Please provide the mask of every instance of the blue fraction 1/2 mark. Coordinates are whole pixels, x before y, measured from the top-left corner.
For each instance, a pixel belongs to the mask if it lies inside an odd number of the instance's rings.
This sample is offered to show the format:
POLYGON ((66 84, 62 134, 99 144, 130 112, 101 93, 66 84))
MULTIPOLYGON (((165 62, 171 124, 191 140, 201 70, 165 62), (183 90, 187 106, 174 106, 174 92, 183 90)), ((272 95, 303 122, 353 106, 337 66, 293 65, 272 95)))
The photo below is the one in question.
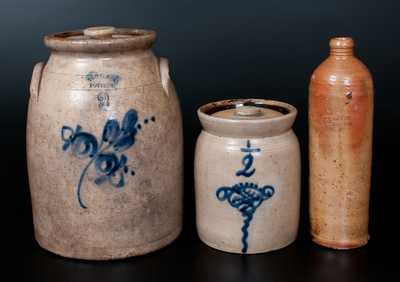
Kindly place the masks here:
POLYGON ((247 145, 245 148, 241 148, 241 151, 247 153, 243 158, 242 161, 244 168, 241 169, 236 172, 236 176, 243 176, 248 177, 252 176, 255 172, 255 168, 251 168, 253 164, 254 160, 254 158, 252 154, 254 152, 258 152, 262 151, 258 148, 252 148, 251 145, 250 140, 247 141, 247 145))
MULTIPOLYGON (((258 207, 266 200, 270 198, 274 195, 275 191, 274 187, 268 185, 261 187, 254 183, 249 182, 239 183, 232 186, 224 186, 217 189, 216 194, 219 201, 226 201, 233 207, 239 210, 244 220, 242 228, 242 253, 246 253, 248 249, 248 239, 249 233, 248 229, 255 213, 258 207)), ((244 167, 236 172, 236 176, 250 177, 256 172, 256 168, 253 168, 254 157, 252 153, 261 151, 261 148, 253 148, 251 145, 250 140, 247 140, 246 148, 241 148, 241 152, 248 153, 242 158, 242 163, 244 167)))
MULTIPOLYGON (((120 126, 119 122, 114 119, 107 120, 104 127, 100 143, 93 134, 83 131, 79 124, 76 126, 75 130, 68 126, 63 126, 61 130, 61 138, 64 143, 62 147, 64 151, 70 150, 77 158, 91 158, 83 169, 78 183, 76 192, 78 201, 82 208, 87 208, 83 202, 81 196, 81 187, 85 176, 90 166, 94 164, 98 177, 93 181, 99 186, 105 183, 109 183, 116 188, 122 188, 125 184, 125 179, 124 175, 129 173, 134 176, 135 172, 130 170, 127 164, 128 158, 123 152, 131 147, 135 144, 135 138, 138 132, 141 128, 141 124, 138 121, 138 114, 136 110, 130 108, 125 115, 120 126)), ((155 118, 154 116, 149 119, 154 122, 155 118)), ((145 120, 149 120, 147 117, 145 120)))

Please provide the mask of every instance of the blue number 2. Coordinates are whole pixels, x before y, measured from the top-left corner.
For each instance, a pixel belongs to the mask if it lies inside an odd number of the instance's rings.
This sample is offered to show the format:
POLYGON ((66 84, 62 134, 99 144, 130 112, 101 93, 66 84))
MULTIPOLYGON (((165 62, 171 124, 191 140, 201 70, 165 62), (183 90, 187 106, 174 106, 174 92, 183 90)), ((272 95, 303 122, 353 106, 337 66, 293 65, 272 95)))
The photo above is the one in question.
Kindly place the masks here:
POLYGON ((251 168, 253 164, 254 158, 252 154, 254 152, 259 152, 262 150, 259 148, 252 148, 251 145, 250 140, 247 140, 247 143, 245 148, 241 148, 241 152, 248 153, 242 158, 242 163, 244 167, 236 172, 236 176, 242 176, 249 177, 253 175, 256 169, 255 168, 251 169, 251 168))
POLYGON ((254 159, 253 155, 249 154, 248 154, 244 156, 242 160, 242 163, 244 167, 243 169, 239 170, 236 172, 236 176, 242 176, 249 177, 253 175, 255 171, 255 168, 251 169, 254 159))

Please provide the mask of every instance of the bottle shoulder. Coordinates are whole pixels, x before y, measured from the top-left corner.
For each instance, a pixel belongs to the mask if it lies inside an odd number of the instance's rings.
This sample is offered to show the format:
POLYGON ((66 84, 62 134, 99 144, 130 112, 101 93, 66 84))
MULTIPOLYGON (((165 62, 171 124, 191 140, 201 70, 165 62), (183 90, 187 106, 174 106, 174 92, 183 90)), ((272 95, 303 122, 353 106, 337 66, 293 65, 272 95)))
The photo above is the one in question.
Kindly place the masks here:
POLYGON ((345 58, 337 58, 333 56, 330 56, 321 63, 314 71, 311 77, 310 84, 316 83, 329 84, 334 85, 341 84, 350 86, 353 84, 366 83, 372 85, 372 77, 370 72, 366 65, 357 58, 353 56, 345 58))

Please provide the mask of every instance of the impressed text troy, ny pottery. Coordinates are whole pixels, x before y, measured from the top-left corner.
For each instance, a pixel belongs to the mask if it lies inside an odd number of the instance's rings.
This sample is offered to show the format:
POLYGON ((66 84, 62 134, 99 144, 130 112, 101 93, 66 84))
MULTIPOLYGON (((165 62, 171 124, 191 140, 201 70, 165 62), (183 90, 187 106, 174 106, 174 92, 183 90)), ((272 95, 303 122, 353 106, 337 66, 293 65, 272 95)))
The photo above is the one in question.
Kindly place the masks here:
POLYGON ((344 37, 330 39, 330 55, 314 72, 311 78, 309 100, 310 180, 310 208, 311 230, 313 240, 318 244, 337 249, 348 249, 362 246, 368 243, 368 219, 372 146, 373 102, 373 84, 371 76, 366 66, 353 55, 353 39, 344 37))
POLYGON ((46 64, 40 63, 35 66, 32 77, 27 129, 27 144, 28 166, 36 239, 42 247, 63 256, 75 258, 100 260, 121 258, 148 253, 169 244, 177 237, 181 230, 183 174, 182 153, 182 124, 178 99, 169 76, 167 59, 157 59, 150 49, 156 37, 155 32, 135 29, 116 29, 112 27, 96 27, 78 31, 59 33, 45 37, 45 44, 53 50, 46 64))
POLYGON ((297 235, 299 220, 300 194, 300 152, 297 138, 291 128, 298 111, 291 105, 276 101, 256 99, 246 100, 227 100, 204 105, 197 111, 203 128, 196 145, 195 168, 196 202, 197 228, 201 240, 211 247, 232 253, 260 253, 282 248, 294 241, 297 235))

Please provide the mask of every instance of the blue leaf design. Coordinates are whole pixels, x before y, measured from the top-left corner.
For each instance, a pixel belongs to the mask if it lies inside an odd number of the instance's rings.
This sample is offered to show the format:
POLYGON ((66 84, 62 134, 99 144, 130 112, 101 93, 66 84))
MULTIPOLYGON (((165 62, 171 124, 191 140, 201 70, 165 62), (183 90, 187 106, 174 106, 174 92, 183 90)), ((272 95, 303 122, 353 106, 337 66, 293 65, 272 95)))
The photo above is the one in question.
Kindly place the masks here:
POLYGON ((76 127, 74 135, 75 134, 80 133, 82 131, 82 127, 78 124, 76 127))
POLYGON ((120 129, 118 121, 113 119, 111 119, 106 122, 106 123, 103 130, 102 139, 105 142, 113 143, 118 137, 120 134, 120 129))
POLYGON ((112 185, 117 188, 120 188, 124 186, 125 184, 123 171, 119 171, 117 175, 113 174, 114 175, 109 176, 109 180, 112 185), (115 181, 116 180, 118 181, 115 181))
POLYGON ((136 111, 132 109, 130 109, 125 115, 122 122, 122 131, 126 134, 136 134, 137 130, 136 129, 136 124, 138 120, 138 115, 136 111))
POLYGON ((108 153, 106 154, 99 154, 96 159, 95 163, 96 171, 101 174, 111 175, 119 169, 119 161, 117 156, 113 153, 108 153))
POLYGON ((107 175, 102 175, 98 177, 97 177, 94 182, 95 182, 96 185, 101 185, 109 179, 109 176, 107 175))
POLYGON ((68 141, 72 138, 74 134, 74 130, 71 127, 67 126, 63 126, 61 130, 61 137, 63 141, 68 141))
POLYGON ((62 148, 64 152, 65 151, 69 148, 69 147, 71 144, 71 142, 69 141, 65 141, 62 148))
POLYGON ((121 156, 119 164, 119 168, 121 168, 125 166, 126 164, 128 159, 126 155, 122 154, 121 155, 121 156))
POLYGON ((126 135, 117 140, 115 144, 114 143, 114 148, 116 151, 121 152, 129 148, 135 143, 134 134, 129 134, 131 135, 126 135))
POLYGON ((74 131, 71 127, 67 126, 63 126, 61 130, 61 138, 64 142, 62 149, 65 151, 68 149, 71 144, 71 139, 72 139, 74 135, 74 131))
POLYGON ((76 134, 75 134, 71 140, 72 145, 71 148, 72 152, 78 157, 81 158, 88 157, 86 156, 92 157, 97 153, 98 149, 98 143, 96 137, 89 133, 85 132, 80 132, 76 134))

